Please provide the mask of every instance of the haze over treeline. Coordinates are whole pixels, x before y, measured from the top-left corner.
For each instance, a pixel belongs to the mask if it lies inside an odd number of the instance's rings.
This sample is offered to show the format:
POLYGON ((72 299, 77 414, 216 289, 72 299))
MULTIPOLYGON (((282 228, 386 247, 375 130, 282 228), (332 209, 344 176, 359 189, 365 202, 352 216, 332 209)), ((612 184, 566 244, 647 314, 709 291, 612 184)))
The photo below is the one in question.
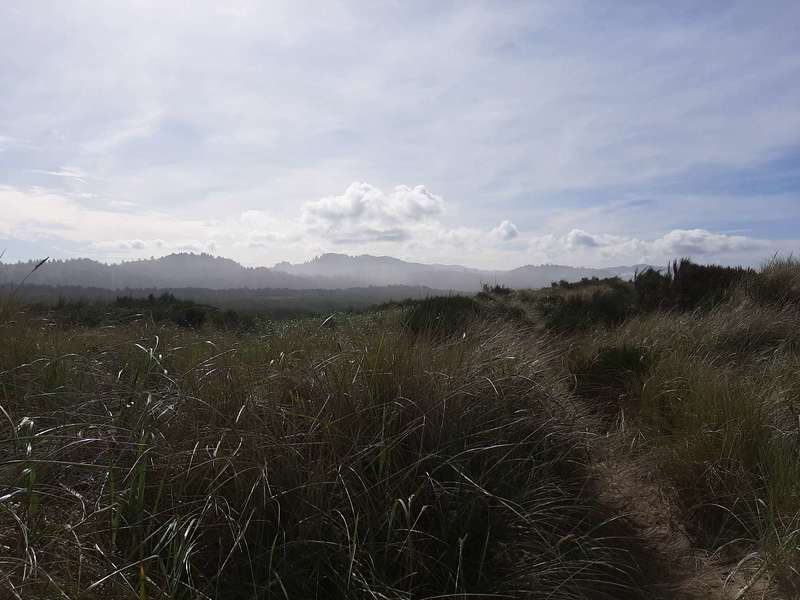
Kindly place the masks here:
MULTIPOLYGON (((498 284, 516 288, 542 287, 559 280, 575 281, 585 277, 616 277, 631 278, 638 266, 624 266, 599 269, 558 265, 528 265, 508 270, 483 270, 454 265, 427 264, 408 262, 388 256, 324 254, 304 263, 294 264, 282 261, 273 267, 246 267, 230 259, 204 254, 180 253, 159 258, 107 264, 88 259, 50 260, 28 281, 33 284, 57 286, 75 286, 110 289, 140 288, 279 289, 336 289, 370 286, 423 286, 439 290, 470 292, 478 291, 483 284, 498 284)), ((0 264, 0 284, 19 283, 29 274, 37 261, 0 264)))

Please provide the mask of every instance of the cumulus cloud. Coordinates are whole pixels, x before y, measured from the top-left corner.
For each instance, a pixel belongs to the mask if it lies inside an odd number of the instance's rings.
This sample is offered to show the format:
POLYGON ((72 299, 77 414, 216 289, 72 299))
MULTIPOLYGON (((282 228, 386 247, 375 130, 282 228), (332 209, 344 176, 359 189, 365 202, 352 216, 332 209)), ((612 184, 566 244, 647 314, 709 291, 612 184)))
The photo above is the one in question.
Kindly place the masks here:
POLYGON ((519 231, 515 224, 507 220, 503 220, 498 226, 491 230, 490 237, 501 242, 511 241, 519 236, 519 231))
POLYGON ((639 240, 622 236, 607 234, 590 233, 582 229, 573 229, 565 235, 560 240, 564 247, 570 250, 579 251, 590 249, 600 249, 604 251, 610 248, 629 248, 638 244, 639 240))
POLYGON ((447 205, 442 197, 431 192, 423 185, 409 186, 400 184, 388 193, 369 183, 353 182, 342 195, 330 196, 308 202, 303 206, 301 220, 305 236, 340 246, 348 245, 366 248, 373 244, 391 244, 393 248, 411 250, 420 254, 441 256, 458 248, 459 254, 466 249, 480 251, 518 238, 519 230, 513 222, 505 220, 489 231, 468 227, 448 227, 441 220, 447 211, 447 205))
POLYGON ((580 248, 591 248, 600 246, 601 244, 600 240, 595 236, 588 233, 580 229, 572 229, 564 238, 565 246, 571 249, 580 248))
POLYGON ((402 242, 412 239, 416 230, 425 225, 435 222, 435 218, 444 213, 445 207, 443 199, 419 185, 412 188, 404 185, 395 187, 392 192, 386 193, 373 185, 354 182, 340 195, 327 197, 306 203, 302 212, 301 221, 309 231, 335 243, 402 242))

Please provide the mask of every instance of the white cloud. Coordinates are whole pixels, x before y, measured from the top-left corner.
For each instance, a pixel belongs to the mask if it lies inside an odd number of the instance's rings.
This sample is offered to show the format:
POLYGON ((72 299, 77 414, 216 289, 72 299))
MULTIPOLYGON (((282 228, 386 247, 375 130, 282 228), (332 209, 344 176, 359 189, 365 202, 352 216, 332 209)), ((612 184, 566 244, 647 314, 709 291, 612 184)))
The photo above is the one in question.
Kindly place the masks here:
POLYGON ((598 238, 580 229, 572 229, 564 238, 564 242, 567 248, 573 249, 580 248, 591 248, 600 246, 601 242, 598 238))
POLYGON ((501 242, 507 242, 513 240, 519 236, 519 231, 515 224, 507 220, 503 220, 498 226, 492 229, 489 236, 501 242))
MULTIPOLYGON (((768 252, 783 249, 781 244, 739 235, 732 235, 711 232, 703 229, 675 229, 650 240, 627 236, 590 233, 581 229, 574 229, 559 237, 551 234, 532 238, 529 242, 530 249, 533 253, 544 256, 548 259, 563 262, 566 256, 571 264, 618 264, 622 262, 654 262, 658 264, 673 258, 687 256, 704 261, 724 261, 730 257, 749 263, 762 259, 768 252)), ((784 247, 790 248, 797 243, 789 241, 784 247)))
POLYGON ((712 233, 702 229, 693 229, 689 230, 673 230, 654 242, 654 247, 664 254, 685 256, 690 255, 700 255, 762 250, 767 247, 764 242, 743 236, 712 233))
POLYGON ((641 251, 641 241, 637 239, 618 235, 590 233, 582 229, 572 229, 559 240, 566 250, 577 251, 597 251, 601 253, 605 256, 609 256, 615 253, 622 254, 629 253, 633 251, 641 251))
POLYGON ((310 232, 335 243, 402 242, 412 239, 421 226, 431 223, 444 212, 444 201, 421 185, 412 188, 402 185, 387 194, 369 183, 351 183, 342 195, 326 197, 306 203, 303 209, 301 220, 310 232))

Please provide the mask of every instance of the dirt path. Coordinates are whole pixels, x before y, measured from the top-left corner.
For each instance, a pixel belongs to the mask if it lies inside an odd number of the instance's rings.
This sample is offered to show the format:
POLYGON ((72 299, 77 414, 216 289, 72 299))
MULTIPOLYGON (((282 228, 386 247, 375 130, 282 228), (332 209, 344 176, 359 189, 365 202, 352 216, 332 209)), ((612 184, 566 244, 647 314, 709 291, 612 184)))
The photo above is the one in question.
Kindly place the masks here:
POLYGON ((639 531, 641 537, 658 558, 663 571, 664 580, 663 589, 664 598, 675 598, 721 600, 728 600, 734 596, 723 592, 720 579, 707 558, 695 550, 679 521, 666 491, 643 467, 618 458, 608 458, 595 465, 595 472, 600 486, 599 491, 604 502, 628 516, 639 531))
POLYGON ((766 590, 766 578, 759 579, 750 589, 745 590, 753 574, 744 568, 736 569, 736 564, 726 564, 693 546, 682 523, 668 487, 643 461, 638 463, 618 450, 615 452, 609 448, 614 444, 602 441, 597 446, 607 446, 594 455, 602 458, 593 466, 602 501, 628 517, 659 562, 664 583, 660 587, 660 598, 675 600, 741 600, 750 599, 778 600, 779 596, 766 590))

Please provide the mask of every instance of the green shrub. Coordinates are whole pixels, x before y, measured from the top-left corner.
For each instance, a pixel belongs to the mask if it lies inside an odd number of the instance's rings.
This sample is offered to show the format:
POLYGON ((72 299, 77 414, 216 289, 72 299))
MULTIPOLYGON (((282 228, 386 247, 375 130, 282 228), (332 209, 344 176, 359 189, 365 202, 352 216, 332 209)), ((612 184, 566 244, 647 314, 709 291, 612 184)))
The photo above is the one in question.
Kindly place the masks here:
POLYGON ((599 287, 603 286, 618 287, 626 285, 626 282, 617 276, 606 278, 599 278, 594 276, 592 277, 583 277, 579 280, 574 282, 569 282, 565 280, 561 280, 557 282, 551 282, 551 288, 558 289, 578 289, 590 287, 599 287))
POLYGON ((506 286, 500 284, 496 284, 492 286, 488 284, 482 284, 482 293, 486 295, 507 296, 511 295, 513 291, 512 289, 506 286))
POLYGON ((637 294, 637 299, 639 308, 645 310, 655 310, 664 307, 670 307, 672 304, 671 291, 670 287, 671 281, 670 277, 653 268, 648 268, 643 271, 638 272, 634 278, 634 287, 637 294))
POLYGON ((644 310, 666 309, 689 310, 700 308, 710 308, 722 301, 738 286, 755 275, 754 270, 737 267, 725 267, 717 265, 698 265, 687 258, 673 261, 663 273, 651 268, 638 273, 634 279, 634 287, 637 293, 639 305, 644 310))
POLYGON ((675 307, 681 309, 693 309, 699 307, 712 307, 727 297, 735 287, 754 274, 753 270, 740 267, 726 267, 715 265, 698 265, 687 259, 672 262, 672 280, 671 284, 673 300, 675 307))

